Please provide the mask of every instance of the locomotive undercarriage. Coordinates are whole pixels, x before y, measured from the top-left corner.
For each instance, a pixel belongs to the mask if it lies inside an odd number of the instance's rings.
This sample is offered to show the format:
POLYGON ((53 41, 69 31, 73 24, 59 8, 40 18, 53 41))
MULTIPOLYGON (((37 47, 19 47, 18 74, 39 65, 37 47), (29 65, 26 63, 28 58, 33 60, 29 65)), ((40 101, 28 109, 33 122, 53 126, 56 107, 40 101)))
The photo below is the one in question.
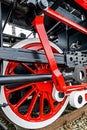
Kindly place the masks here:
POLYGON ((21 0, 17 1, 5 0, 3 1, 1 0, 2 6, 2 18, 0 15, 0 27, 2 28, 2 19, 3 20, 7 19, 4 23, 3 30, 7 22, 16 24, 18 26, 29 29, 35 33, 37 33, 39 38, 27 39, 21 41, 16 44, 11 48, 7 48, 3 47, 3 42, 1 42, 6 40, 3 34, 3 40, 2 37, 2 29, 0 30, 0 58, 1 64, 0 68, 1 72, 0 81, 1 88, 0 93, 0 107, 4 113, 8 118, 10 120, 15 124, 23 128, 28 129, 35 129, 44 127, 50 124, 58 118, 62 114, 66 107, 69 102, 72 107, 79 108, 87 103, 87 73, 86 75, 87 67, 86 69, 87 63, 87 47, 86 43, 87 39, 87 21, 86 23, 87 18, 86 14, 87 14, 86 6, 81 6, 77 0, 74 1, 68 0, 57 1, 59 2, 49 0, 49 6, 52 8, 48 8, 48 4, 47 1, 44 2, 40 0, 36 1, 34 0, 26 1, 28 0, 23 1, 21 0), (6 11, 10 8, 6 19, 6 11), (44 16, 45 18, 45 24, 44 21, 44 16))

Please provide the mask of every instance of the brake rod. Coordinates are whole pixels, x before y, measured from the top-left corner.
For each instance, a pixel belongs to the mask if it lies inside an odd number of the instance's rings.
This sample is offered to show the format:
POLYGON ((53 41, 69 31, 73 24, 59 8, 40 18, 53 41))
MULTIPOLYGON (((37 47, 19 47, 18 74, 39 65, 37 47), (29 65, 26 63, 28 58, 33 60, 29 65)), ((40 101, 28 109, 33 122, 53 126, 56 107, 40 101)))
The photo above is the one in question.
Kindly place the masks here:
MULTIPOLYGON (((12 76, 14 75, 10 76, 12 75, 8 76, 10 75, 4 76, 0 76, 0 85, 6 85, 17 84, 21 84, 28 83, 37 82, 48 81, 52 79, 52 75, 48 74, 43 74, 45 75, 40 74, 38 75, 33 74, 29 75, 19 75, 21 76, 16 75, 12 76)), ((9 89, 13 88, 11 87, 13 86, 9 86, 10 88, 9 89)))
MULTIPOLYGON (((10 85, 14 84, 14 85, 12 86, 8 86, 9 90, 10 89, 17 87, 18 86, 13 86, 16 85, 17 84, 32 83, 48 81, 52 81, 52 75, 50 74, 30 74, 26 75, 13 75, 15 76, 11 75, 3 76, 4 75, 0 76, 0 85, 10 85)), ((69 72, 71 73, 63 73, 64 79, 66 80, 70 80, 74 78, 73 73, 69 72)))

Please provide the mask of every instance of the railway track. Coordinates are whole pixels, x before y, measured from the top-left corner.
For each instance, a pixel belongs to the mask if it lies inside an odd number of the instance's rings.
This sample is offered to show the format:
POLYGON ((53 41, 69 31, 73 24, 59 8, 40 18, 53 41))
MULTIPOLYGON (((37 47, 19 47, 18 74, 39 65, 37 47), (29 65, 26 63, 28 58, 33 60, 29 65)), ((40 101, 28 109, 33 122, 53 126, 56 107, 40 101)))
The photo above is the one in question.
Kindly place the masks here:
MULTIPOLYGON (((86 116, 87 114, 87 105, 77 110, 72 110, 74 111, 69 110, 72 111, 68 113, 67 111, 67 113, 63 115, 55 121, 55 122, 48 126, 44 128, 40 129, 37 130, 60 130, 57 128, 62 127, 65 129, 63 130, 72 130, 74 129, 70 128, 70 125, 67 125, 72 122, 73 122, 73 121, 78 119, 83 116, 86 116)), ((86 128, 86 130, 87 130, 87 129, 86 128)))
MULTIPOLYGON (((73 108, 69 109, 70 110, 66 109, 66 110, 64 114, 65 115, 63 115, 55 121, 55 122, 48 126, 40 129, 36 129, 39 130, 60 130, 62 129, 58 129, 61 127, 64 129, 61 130, 75 130, 76 129, 72 129, 70 126, 70 123, 74 122, 73 121, 78 119, 84 116, 86 117, 87 113, 87 105, 85 105, 85 106, 77 110, 74 109, 73 111, 73 108)), ((3 115, 0 110, 0 130, 24 130, 22 129, 18 127, 17 127, 8 121, 7 120, 3 115)))

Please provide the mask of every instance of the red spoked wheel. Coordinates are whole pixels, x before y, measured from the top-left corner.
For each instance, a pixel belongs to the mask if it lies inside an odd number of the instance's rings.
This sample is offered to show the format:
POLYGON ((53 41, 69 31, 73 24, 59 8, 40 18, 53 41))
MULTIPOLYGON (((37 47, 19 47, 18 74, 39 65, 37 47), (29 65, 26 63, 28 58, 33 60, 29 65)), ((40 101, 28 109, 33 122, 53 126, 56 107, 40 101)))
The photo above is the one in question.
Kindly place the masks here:
MULTIPOLYGON (((45 81, 47 82, 29 83, 21 85, 16 84, 17 87, 15 88, 13 84, 14 89, 9 89, 9 86, 7 86, 1 87, 0 98, 1 98, 0 101, 2 103, 6 103, 10 105, 8 106, 2 109, 8 118, 14 123, 19 126, 23 128, 30 129, 35 129, 44 127, 50 124, 54 121, 62 114, 66 107, 68 103, 68 100, 66 96, 63 101, 59 102, 55 101, 52 96, 53 86, 53 82, 51 81, 45 81)), ((8 62, 4 62, 4 72, 3 70, 4 75, 10 75, 29 74, 50 74, 51 72, 48 64, 38 63, 24 63, 8 62)), ((43 51, 42 45, 41 45, 39 40, 37 39, 30 39, 22 41, 14 46, 14 48, 25 48, 33 50, 42 51, 43 51)), ((54 53, 60 53, 62 52, 55 44, 51 43, 51 47, 52 47, 54 53)))

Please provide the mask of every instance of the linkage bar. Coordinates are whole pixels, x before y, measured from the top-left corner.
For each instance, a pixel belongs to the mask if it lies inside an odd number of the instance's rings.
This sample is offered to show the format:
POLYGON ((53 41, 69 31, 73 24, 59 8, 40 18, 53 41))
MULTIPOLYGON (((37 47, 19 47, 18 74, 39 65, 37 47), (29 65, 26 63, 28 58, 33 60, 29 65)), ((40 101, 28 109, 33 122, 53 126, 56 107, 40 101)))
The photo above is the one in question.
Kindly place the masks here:
MULTIPOLYGON (((46 56, 44 52, 40 52, 33 50, 24 49, 22 48, 20 49, 16 48, 18 49, 14 48, 0 48, 0 58, 1 60, 12 61, 18 62, 31 63, 31 62, 34 63, 42 63, 47 64, 48 62, 46 56)), ((87 54, 86 54, 79 52, 69 52, 65 54, 55 54, 54 52, 54 55, 56 62, 58 65, 62 65, 63 67, 66 66, 70 68, 74 68, 76 65, 80 65, 85 66, 87 65, 87 54)))
MULTIPOLYGON (((21 62, 30 63, 28 62, 32 62, 36 63, 34 62, 43 63, 48 63, 48 62, 44 53, 42 52, 38 52, 33 50, 23 49, 9 48, 0 48, 0 59, 11 61, 21 62)), ((63 54, 57 54, 59 55, 55 54, 55 58, 58 64, 62 64, 65 65, 65 59, 63 54)))

